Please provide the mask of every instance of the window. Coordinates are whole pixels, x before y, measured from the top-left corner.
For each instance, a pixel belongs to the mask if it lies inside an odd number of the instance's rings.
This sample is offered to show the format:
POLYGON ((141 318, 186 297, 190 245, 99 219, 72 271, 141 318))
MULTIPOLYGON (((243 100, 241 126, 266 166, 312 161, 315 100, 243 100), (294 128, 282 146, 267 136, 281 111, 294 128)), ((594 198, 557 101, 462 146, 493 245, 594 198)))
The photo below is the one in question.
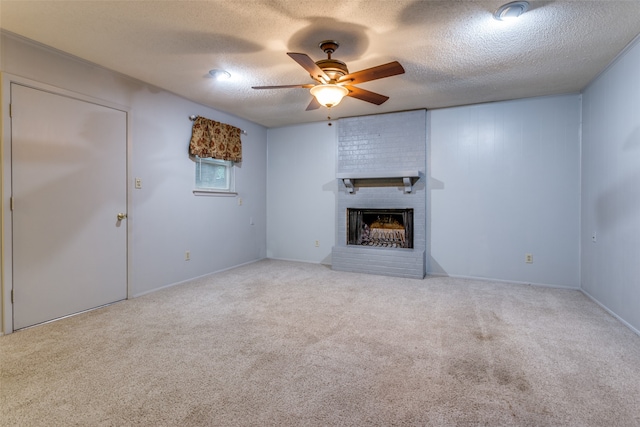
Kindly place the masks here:
POLYGON ((234 173, 233 162, 209 158, 204 158, 196 157, 195 178, 195 188, 194 192, 207 193, 226 193, 235 194, 234 181, 234 173))

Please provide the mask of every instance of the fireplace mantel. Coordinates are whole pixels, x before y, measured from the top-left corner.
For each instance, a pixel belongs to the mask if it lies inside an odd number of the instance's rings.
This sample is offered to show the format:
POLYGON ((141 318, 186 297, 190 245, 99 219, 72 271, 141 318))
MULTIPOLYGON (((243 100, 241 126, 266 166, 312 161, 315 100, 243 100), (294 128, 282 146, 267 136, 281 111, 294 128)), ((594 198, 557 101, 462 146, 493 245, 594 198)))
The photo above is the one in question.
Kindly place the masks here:
POLYGON ((376 183, 383 184, 388 184, 397 181, 403 185, 405 193, 411 193, 413 184, 420 179, 420 173, 416 170, 410 171, 398 171, 376 172, 353 172, 337 173, 335 178, 342 180, 349 193, 353 193, 356 185, 356 181, 360 181, 367 182, 369 186, 376 186, 376 183))

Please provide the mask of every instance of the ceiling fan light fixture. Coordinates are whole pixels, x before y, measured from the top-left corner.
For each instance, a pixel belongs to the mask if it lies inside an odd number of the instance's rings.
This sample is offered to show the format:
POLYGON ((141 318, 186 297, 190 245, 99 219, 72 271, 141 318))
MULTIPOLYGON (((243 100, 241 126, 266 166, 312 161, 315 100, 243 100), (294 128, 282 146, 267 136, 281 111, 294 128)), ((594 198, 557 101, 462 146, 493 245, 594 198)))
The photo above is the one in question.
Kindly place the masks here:
POLYGON ((516 19, 528 10, 529 6, 529 2, 525 1, 515 1, 503 5, 497 9, 493 16, 497 20, 504 21, 516 19))
POLYGON ((343 97, 349 93, 349 90, 343 86, 340 86, 336 84, 324 84, 315 86, 310 89, 311 94, 315 97, 320 104, 328 108, 334 107, 340 103, 343 97))

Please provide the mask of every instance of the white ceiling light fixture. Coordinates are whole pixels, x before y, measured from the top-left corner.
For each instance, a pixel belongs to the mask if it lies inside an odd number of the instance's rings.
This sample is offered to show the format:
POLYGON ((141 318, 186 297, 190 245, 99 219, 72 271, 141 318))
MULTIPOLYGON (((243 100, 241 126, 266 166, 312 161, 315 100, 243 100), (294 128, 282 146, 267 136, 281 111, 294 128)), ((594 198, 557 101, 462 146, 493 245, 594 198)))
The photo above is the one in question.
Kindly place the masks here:
POLYGON ((496 20, 505 21, 516 19, 528 10, 530 4, 526 1, 515 1, 503 5, 497 9, 493 16, 496 20))
POLYGON ((231 75, 228 71, 220 69, 213 69, 209 71, 209 75, 215 79, 219 81, 223 80, 227 80, 230 79, 231 75))
POLYGON ((343 86, 335 84, 322 84, 312 87, 310 90, 311 93, 321 105, 330 108, 335 106, 339 104, 345 95, 346 96, 349 92, 349 90, 343 86))

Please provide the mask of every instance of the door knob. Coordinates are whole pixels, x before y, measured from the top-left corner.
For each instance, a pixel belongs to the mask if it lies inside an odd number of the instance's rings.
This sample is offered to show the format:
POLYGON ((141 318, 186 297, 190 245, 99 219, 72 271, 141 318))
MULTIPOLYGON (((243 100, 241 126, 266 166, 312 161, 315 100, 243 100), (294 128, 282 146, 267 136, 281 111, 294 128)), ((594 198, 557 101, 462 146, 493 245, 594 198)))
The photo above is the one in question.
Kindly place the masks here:
POLYGON ((118 221, 120 221, 127 218, 127 214, 125 213, 118 213, 117 216, 118 221))

